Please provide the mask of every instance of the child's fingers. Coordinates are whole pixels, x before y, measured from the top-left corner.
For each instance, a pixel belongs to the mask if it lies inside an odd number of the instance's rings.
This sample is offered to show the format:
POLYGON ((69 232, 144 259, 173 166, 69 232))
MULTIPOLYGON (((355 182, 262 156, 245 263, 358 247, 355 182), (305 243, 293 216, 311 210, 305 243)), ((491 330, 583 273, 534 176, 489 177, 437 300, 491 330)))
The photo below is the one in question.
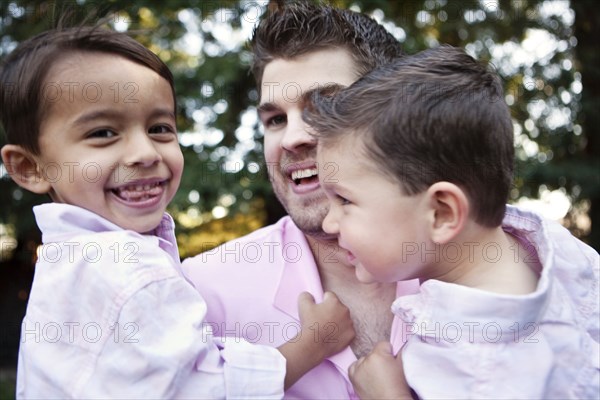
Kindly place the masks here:
POLYGON ((324 302, 327 301, 337 300, 338 299, 334 292, 327 291, 325 292, 324 293, 323 300, 324 302))
POLYGON ((355 372, 357 367, 363 363, 364 363, 365 359, 364 355, 363 357, 361 357, 356 361, 350 365, 348 372, 350 376, 354 376, 355 372))
POLYGON ((310 307, 315 305, 315 300, 313 296, 313 295, 308 292, 305 291, 300 294, 298 298, 298 302, 299 310, 304 310, 310 307))

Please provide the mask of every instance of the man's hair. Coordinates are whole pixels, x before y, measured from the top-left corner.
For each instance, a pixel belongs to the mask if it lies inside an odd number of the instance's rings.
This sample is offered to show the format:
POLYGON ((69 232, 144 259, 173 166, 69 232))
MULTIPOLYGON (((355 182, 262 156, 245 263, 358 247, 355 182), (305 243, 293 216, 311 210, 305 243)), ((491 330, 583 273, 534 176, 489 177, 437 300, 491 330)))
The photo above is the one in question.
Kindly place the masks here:
POLYGON ((304 114, 305 120, 316 130, 320 145, 328 147, 347 137, 361 138, 361 149, 382 171, 398 181, 404 191, 409 195, 420 193, 436 182, 447 181, 458 185, 465 190, 471 203, 471 212, 475 222, 492 228, 501 224, 512 180, 514 156, 513 131, 509 109, 504 101, 502 85, 498 76, 485 65, 476 61, 461 49, 444 46, 405 57, 371 72, 346 89, 338 89, 336 93, 313 92, 304 114))
MULTIPOLYGON (((80 52, 98 52, 117 55, 149 68, 167 80, 171 87, 175 99, 173 77, 169 69, 154 53, 126 34, 97 27, 77 27, 75 28, 58 28, 41 33, 23 42, 5 58, 0 66, 0 116, 8 143, 20 145, 34 154, 40 154, 39 138, 41 122, 48 110, 50 101, 47 97, 48 82, 45 81, 49 72, 53 66, 67 55, 80 52)), ((118 71, 113 71, 117 77, 118 71)))
POLYGON ((339 9, 327 5, 317 4, 306 1, 299 1, 286 4, 283 8, 268 13, 255 29, 250 44, 254 55, 252 70, 260 91, 264 70, 267 64, 275 59, 290 59, 319 50, 331 48, 342 48, 347 50, 354 60, 357 74, 361 76, 377 66, 385 64, 402 55, 401 44, 385 28, 367 15, 348 10, 339 9))

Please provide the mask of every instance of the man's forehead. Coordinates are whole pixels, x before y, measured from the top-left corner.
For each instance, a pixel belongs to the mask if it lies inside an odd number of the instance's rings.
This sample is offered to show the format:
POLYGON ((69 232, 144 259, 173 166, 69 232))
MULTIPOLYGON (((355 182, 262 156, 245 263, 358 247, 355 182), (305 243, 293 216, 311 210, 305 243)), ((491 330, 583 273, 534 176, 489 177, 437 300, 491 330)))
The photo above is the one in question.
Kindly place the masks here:
POLYGON ((315 76, 307 77, 299 76, 295 79, 287 80, 263 80, 261 87, 261 94, 260 103, 262 108, 269 107, 269 105, 281 104, 282 102, 291 103, 297 103, 302 101, 304 95, 311 91, 334 85, 338 85, 347 86, 353 82, 353 80, 336 77, 320 76, 315 76))
POLYGON ((289 81, 291 82, 280 82, 274 81, 268 82, 264 82, 261 89, 260 108, 266 111, 273 108, 282 103, 301 103, 305 94, 313 90, 319 89, 334 84, 340 84, 346 87, 345 83, 334 80, 314 80, 309 82, 289 81))
POLYGON ((312 52, 293 59, 276 59, 270 62, 265 68, 261 85, 261 103, 299 102, 307 91, 318 89, 327 85, 336 84, 346 86, 355 81, 358 77, 355 66, 355 62, 347 51, 338 49, 334 50, 329 49, 312 52))

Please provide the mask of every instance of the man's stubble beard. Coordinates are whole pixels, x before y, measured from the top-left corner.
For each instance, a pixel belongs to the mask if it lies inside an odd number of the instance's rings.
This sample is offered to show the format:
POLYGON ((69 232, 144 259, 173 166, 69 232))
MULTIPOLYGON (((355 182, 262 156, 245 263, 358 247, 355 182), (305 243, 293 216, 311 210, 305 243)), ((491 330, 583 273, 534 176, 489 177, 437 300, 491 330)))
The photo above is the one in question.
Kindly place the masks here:
POLYGON ((295 205, 296 209, 292 209, 293 207, 284 207, 298 228, 306 235, 311 236, 317 239, 320 238, 330 238, 331 235, 325 233, 322 228, 322 223, 328 212, 328 207, 324 205, 322 199, 317 199, 306 202, 303 206, 299 205, 295 205), (301 206, 303 210, 298 210, 301 206))
POLYGON ((275 195, 295 224, 305 235, 310 236, 316 239, 324 239, 331 240, 336 237, 324 232, 322 228, 322 223, 328 212, 329 206, 325 194, 321 192, 318 197, 299 202, 288 202, 285 196, 288 192, 284 182, 277 184, 271 175, 270 179, 275 195))

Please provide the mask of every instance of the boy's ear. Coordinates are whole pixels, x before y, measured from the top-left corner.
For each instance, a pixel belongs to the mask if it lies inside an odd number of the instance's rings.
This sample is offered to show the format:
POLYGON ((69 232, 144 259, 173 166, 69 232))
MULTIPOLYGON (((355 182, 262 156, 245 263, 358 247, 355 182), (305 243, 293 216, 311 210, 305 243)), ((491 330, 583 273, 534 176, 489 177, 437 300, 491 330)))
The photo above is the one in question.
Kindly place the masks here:
POLYGON ((444 244, 453 240, 462 230, 466 223, 469 216, 469 202, 467 196, 461 188, 454 184, 447 182, 437 182, 430 186, 426 193, 430 211, 429 218, 430 239, 435 243, 440 244, 444 244))
POLYGON ((45 178, 43 172, 35 158, 30 152, 18 145, 6 144, 0 151, 3 162, 6 167, 9 174, 14 181, 20 186, 32 192, 40 194, 48 193, 51 189, 51 185, 45 178))

